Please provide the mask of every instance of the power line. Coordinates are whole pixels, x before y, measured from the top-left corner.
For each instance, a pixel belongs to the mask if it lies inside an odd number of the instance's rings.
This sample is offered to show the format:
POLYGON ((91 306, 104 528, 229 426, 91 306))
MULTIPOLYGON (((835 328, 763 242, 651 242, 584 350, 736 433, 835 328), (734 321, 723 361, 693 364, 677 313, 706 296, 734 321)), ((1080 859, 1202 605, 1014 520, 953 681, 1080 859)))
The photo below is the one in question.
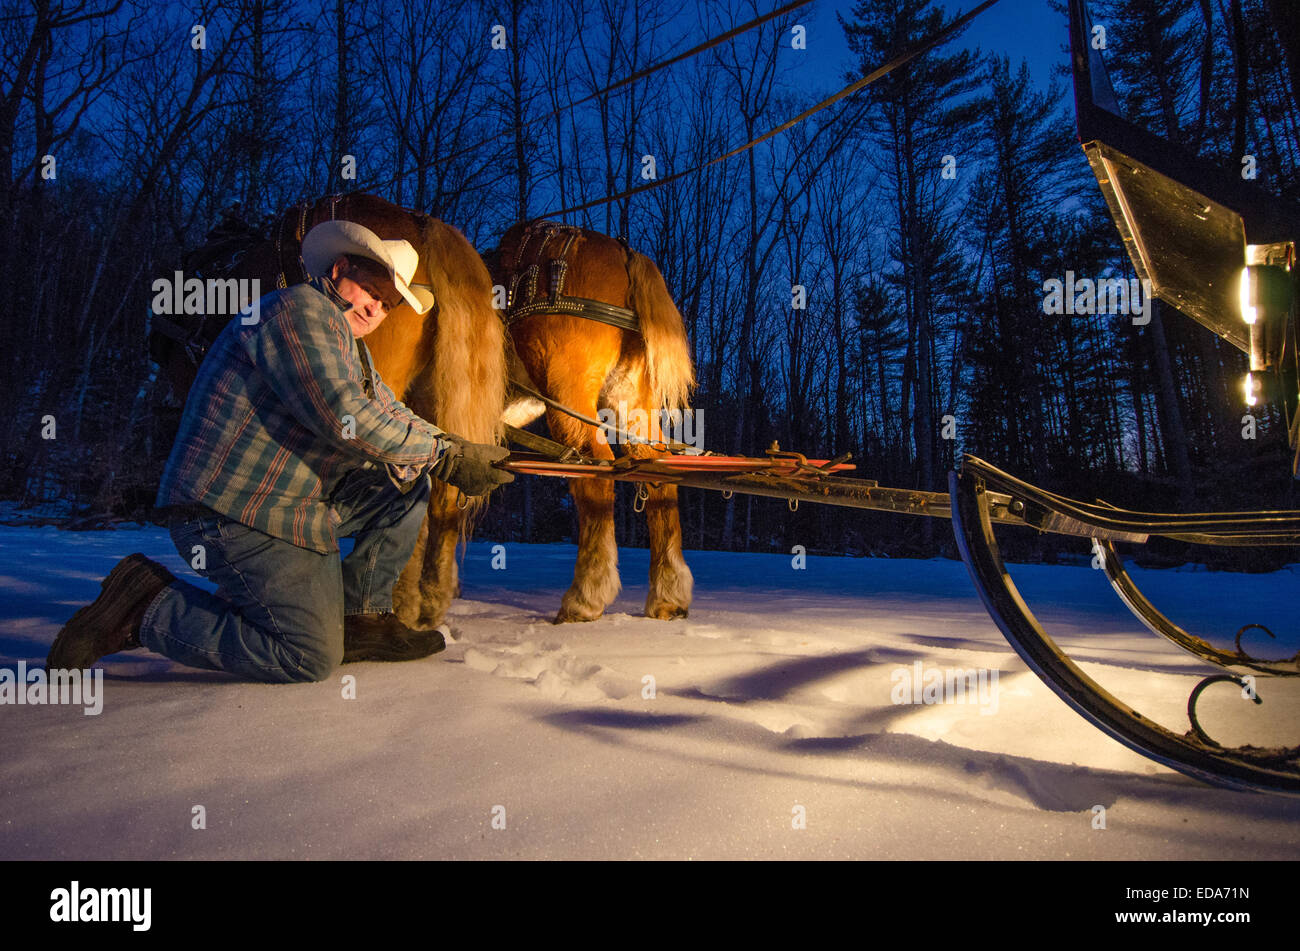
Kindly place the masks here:
MULTIPOLYGON (((663 69, 709 50, 734 37, 800 7, 808 5, 813 0, 793 0, 764 15, 735 27, 684 52, 638 71, 601 89, 543 115, 524 122, 522 127, 527 128, 553 119, 565 112, 653 74, 663 69)), ((445 155, 437 157, 410 172, 402 171, 384 183, 382 187, 391 186, 407 175, 442 164, 498 141, 499 136, 491 136, 445 155)))
POLYGON ((956 20, 929 40, 914 49, 895 57, 882 66, 794 117, 754 139, 704 163, 643 185, 636 186, 614 195, 594 200, 559 211, 552 212, 530 219, 561 217, 648 191, 706 168, 740 154, 785 131, 807 118, 864 88, 895 69, 941 44, 998 0, 986 0, 975 9, 956 20))

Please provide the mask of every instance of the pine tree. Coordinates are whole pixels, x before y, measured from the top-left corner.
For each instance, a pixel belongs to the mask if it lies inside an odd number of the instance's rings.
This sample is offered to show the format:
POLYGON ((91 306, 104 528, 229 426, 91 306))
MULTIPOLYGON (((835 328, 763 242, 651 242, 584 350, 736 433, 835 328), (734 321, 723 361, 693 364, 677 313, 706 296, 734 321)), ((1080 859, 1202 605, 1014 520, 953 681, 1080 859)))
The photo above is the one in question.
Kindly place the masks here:
MULTIPOLYGON (((890 246, 903 296, 908 332, 903 400, 905 417, 911 414, 917 485, 931 489, 938 483, 938 428, 933 414, 938 386, 934 356, 935 304, 933 285, 940 257, 949 250, 939 238, 945 231, 944 221, 955 212, 950 199, 955 185, 942 177, 945 156, 956 157, 975 117, 969 98, 979 83, 975 54, 965 50, 947 53, 934 49, 867 87, 862 94, 872 107, 872 140, 890 158, 886 173, 892 193, 894 242, 890 246)), ((860 0, 853 8, 850 21, 840 17, 851 51, 858 56, 863 74, 943 30, 951 21, 942 7, 928 0, 860 0)))

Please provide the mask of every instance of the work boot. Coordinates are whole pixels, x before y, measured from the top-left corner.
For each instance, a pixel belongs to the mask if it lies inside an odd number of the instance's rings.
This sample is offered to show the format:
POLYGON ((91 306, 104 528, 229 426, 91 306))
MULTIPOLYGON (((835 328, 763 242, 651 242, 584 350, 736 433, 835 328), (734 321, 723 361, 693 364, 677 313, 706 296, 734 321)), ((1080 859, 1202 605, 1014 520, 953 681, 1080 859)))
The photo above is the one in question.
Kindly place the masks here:
POLYGON ((444 650, 446 645, 443 635, 438 630, 413 630, 401 622, 393 612, 376 614, 351 615, 344 618, 344 652, 342 664, 363 661, 402 661, 419 659, 444 650))
POLYGON ((46 662, 47 669, 87 669, 102 656, 141 647, 139 631, 146 610, 159 593, 176 579, 171 572, 137 552, 121 560, 101 584, 101 593, 95 601, 77 611, 57 635, 46 662))

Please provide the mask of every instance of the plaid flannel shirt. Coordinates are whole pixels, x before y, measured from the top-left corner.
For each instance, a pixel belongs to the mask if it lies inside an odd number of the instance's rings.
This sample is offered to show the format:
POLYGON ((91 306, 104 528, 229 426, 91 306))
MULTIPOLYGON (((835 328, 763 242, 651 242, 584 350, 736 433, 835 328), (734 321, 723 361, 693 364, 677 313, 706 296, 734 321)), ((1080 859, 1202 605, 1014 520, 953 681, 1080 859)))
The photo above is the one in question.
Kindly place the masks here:
POLYGON ((449 447, 440 430, 403 405, 375 372, 363 343, 355 338, 344 314, 350 306, 328 279, 320 278, 268 294, 259 301, 260 320, 247 326, 236 316, 222 331, 202 365, 187 400, 179 430, 159 487, 157 506, 198 504, 297 546, 321 552, 338 551, 335 531, 339 518, 328 501, 346 473, 361 466, 383 465, 398 486, 412 485, 449 447))

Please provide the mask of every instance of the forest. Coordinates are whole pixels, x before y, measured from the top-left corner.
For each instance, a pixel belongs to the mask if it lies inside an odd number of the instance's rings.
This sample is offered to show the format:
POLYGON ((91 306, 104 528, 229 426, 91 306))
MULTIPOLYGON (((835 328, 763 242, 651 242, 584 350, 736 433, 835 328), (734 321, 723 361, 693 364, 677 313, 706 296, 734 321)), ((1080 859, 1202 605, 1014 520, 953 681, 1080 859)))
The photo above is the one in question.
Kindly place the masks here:
MULTIPOLYGON (((1045 304, 1052 282, 1135 278, 1075 133, 1064 7, 1055 0, 1000 0, 1004 4, 1050 3, 1059 15, 1059 75, 1044 87, 1024 64, 980 49, 963 33, 734 159, 709 164, 943 29, 969 8, 926 0, 860 0, 834 8, 845 62, 826 69, 825 39, 803 29, 805 6, 612 91, 606 87, 769 11, 774 4, 550 0, 332 0, 318 7, 285 0, 232 0, 164 5, 136 0, 0 0, 0 313, 6 344, 0 356, 0 495, 7 517, 41 516, 72 527, 148 518, 178 411, 148 356, 152 281, 171 274, 229 210, 260 226, 302 199, 362 190, 448 221, 485 252, 513 222, 590 204, 562 219, 626 239, 657 262, 688 326, 706 449, 757 456, 773 442, 824 459, 851 451, 858 474, 890 486, 946 490, 946 472, 968 452, 1059 493, 1152 511, 1300 508, 1279 407, 1244 405, 1242 354, 1161 302, 1143 300, 1144 313, 1071 313, 1045 304), (702 169, 609 203, 598 200, 700 165, 702 169)), ((1285 0, 1096 0, 1089 4, 1123 113, 1161 136, 1294 202, 1300 195, 1300 63, 1289 60, 1280 34, 1296 28, 1285 0)), ((686 547, 903 556, 952 554, 945 523, 808 506, 791 515, 783 501, 685 490, 682 503, 686 547)), ((571 539, 574 521, 563 481, 523 478, 500 492, 478 526, 481 538, 545 542, 571 539)), ((619 542, 644 545, 645 527, 620 486, 619 542)), ((1024 538, 1008 555, 1057 559, 1056 543, 1024 538)), ((1170 546, 1145 557, 1178 561, 1188 554, 1170 546)))

